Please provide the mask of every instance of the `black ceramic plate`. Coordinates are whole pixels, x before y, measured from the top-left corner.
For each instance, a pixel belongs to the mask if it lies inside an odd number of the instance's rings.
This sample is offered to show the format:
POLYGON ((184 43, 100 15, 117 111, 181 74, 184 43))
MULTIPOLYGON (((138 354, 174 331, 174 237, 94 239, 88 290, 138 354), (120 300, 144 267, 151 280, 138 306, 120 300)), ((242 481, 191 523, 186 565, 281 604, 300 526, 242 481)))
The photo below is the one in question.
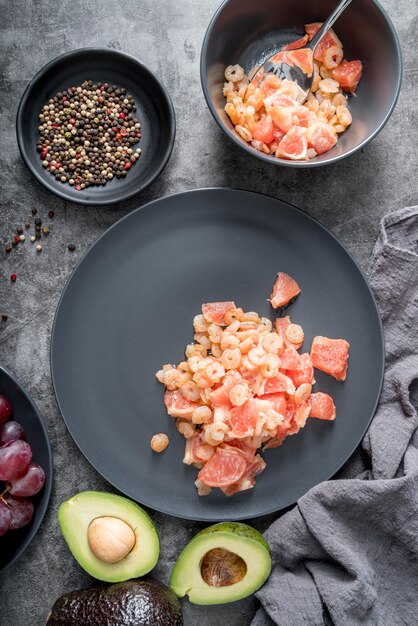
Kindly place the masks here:
POLYGON ((51 449, 46 429, 42 418, 35 404, 13 375, 0 365, 0 393, 8 398, 12 405, 13 409, 12 419, 19 422, 25 430, 26 439, 32 448, 34 461, 40 464, 45 471, 46 479, 43 489, 33 499, 35 510, 34 516, 30 524, 23 528, 16 531, 11 531, 0 537, 0 573, 18 558, 30 544, 40 526, 48 506, 52 485, 52 476, 53 470, 51 449))
POLYGON ((108 49, 84 48, 67 53, 55 59, 42 68, 26 88, 18 108, 16 124, 17 139, 22 158, 29 169, 42 185, 55 194, 69 201, 85 204, 102 205, 112 204, 130 198, 150 184, 163 170, 171 154, 175 136, 175 113, 170 97, 166 89, 153 73, 136 59, 128 54, 108 49), (102 187, 93 187, 78 191, 66 183, 59 182, 47 171, 43 168, 36 147, 36 142, 39 137, 39 113, 50 98, 70 86, 80 85, 85 80, 107 82, 127 89, 128 93, 134 97, 137 110, 136 115, 141 123, 142 138, 136 146, 142 149, 141 157, 124 179, 114 179, 102 187))
POLYGON ((279 200, 253 193, 227 189, 203 189, 162 198, 136 210, 110 228, 85 255, 66 286, 56 314, 51 347, 52 374, 57 399, 68 428, 84 455, 107 480, 131 498, 160 511, 184 518, 212 521, 258 517, 288 506, 316 484, 331 477, 350 456, 366 431, 374 412, 381 387, 384 359, 382 328, 375 302, 365 279, 355 261, 333 235, 307 214, 279 200), (305 329, 305 352, 316 334, 350 341, 350 363, 346 382, 340 383, 318 371, 316 388, 333 394, 338 416, 334 423, 312 419, 298 436, 289 437, 280 448, 264 453, 268 466, 253 489, 228 498, 217 490, 207 497, 198 497, 194 485, 197 469, 182 464, 185 440, 176 432, 174 420, 167 416, 163 402, 163 389, 153 376, 162 364, 182 361, 185 345, 192 340, 192 321, 202 302, 232 299, 245 309, 274 317, 267 300, 279 269, 288 273, 299 282, 303 292, 287 312, 305 329), (168 432, 171 444, 163 454, 152 453, 149 442, 153 434, 160 431, 168 432))

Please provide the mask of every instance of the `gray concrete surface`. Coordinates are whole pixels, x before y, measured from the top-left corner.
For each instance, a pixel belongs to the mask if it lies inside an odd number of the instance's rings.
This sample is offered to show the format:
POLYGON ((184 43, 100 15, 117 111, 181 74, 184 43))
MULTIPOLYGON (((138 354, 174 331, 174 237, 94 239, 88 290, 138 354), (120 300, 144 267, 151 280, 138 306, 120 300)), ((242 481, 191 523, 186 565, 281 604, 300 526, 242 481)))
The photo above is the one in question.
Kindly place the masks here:
MULTIPOLYGON (((39 626, 44 624, 49 609, 58 595, 93 583, 71 557, 59 533, 56 515, 58 504, 80 489, 112 489, 85 461, 66 430, 54 399, 49 368, 49 343, 53 317, 60 294, 78 259, 104 230, 135 207, 160 196, 197 187, 229 186, 265 192, 303 208, 324 223, 346 245, 365 269, 382 215, 418 201, 416 159, 418 112, 416 105, 416 84, 418 77, 416 42, 417 5, 409 0, 382 0, 401 38, 405 61, 403 88, 397 108, 382 133, 361 152, 332 167, 307 170, 278 169, 248 157, 224 137, 211 117, 201 92, 199 77, 199 52, 205 30, 219 0, 184 0, 175 4, 167 0, 72 2, 57 3, 52 0, 1 0, 1 135, 0 166, 1 194, 0 309, 10 314, 7 322, 0 321, 0 362, 14 373, 35 399, 45 419, 54 451, 55 482, 49 510, 39 533, 25 554, 3 574, 0 584, 0 626, 39 626), (46 192, 29 174, 19 156, 13 124, 19 99, 28 81, 47 62, 64 51, 92 45, 121 49, 138 57, 162 78, 172 95, 177 114, 178 130, 174 153, 163 175, 145 192, 123 205, 101 208, 71 205, 46 192), (2 249, 17 225, 29 218, 31 207, 37 207, 42 218, 52 209, 56 215, 42 253, 37 255, 28 240, 7 256, 2 249), (78 249, 71 255, 65 246, 74 241, 78 249), (14 285, 8 277, 14 271, 19 277, 14 285)), ((243 626, 250 623, 257 601, 250 599, 222 607, 194 607, 184 601, 185 624, 243 626)), ((162 551, 155 575, 165 582, 179 549, 201 525, 151 513, 161 532, 162 551)), ((254 525, 263 530, 272 519, 258 520, 254 525)))

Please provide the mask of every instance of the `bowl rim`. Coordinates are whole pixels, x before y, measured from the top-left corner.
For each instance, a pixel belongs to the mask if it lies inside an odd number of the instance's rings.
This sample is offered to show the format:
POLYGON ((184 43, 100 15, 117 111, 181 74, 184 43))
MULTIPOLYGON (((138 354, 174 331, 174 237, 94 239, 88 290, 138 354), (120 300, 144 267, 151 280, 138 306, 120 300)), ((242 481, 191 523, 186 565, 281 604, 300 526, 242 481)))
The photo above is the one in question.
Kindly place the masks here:
POLYGON ((174 106, 170 95, 163 82, 145 64, 129 53, 104 47, 84 47, 68 51, 54 58, 43 66, 28 83, 22 95, 17 109, 15 127, 18 146, 20 154, 26 166, 39 183, 50 192, 71 203, 97 206, 116 205, 135 196, 149 186, 161 173, 167 164, 173 150, 176 133, 176 118, 174 106), (117 198, 104 200, 97 199, 75 198, 69 195, 64 187, 57 187, 47 179, 43 179, 32 164, 28 156, 29 151, 26 147, 24 139, 25 133, 23 121, 23 114, 29 98, 37 84, 50 69, 59 66, 63 61, 77 56, 100 54, 104 53, 135 63, 151 80, 155 82, 168 109, 169 136, 166 145, 163 157, 158 165, 145 182, 132 191, 119 194, 117 198))
POLYGON ((7 369, 0 364, 0 373, 4 375, 12 381, 31 406, 37 418, 40 427, 45 439, 46 445, 46 450, 48 459, 45 471, 46 478, 42 493, 42 501, 38 503, 37 511, 40 511, 39 519, 33 523, 29 534, 24 539, 8 563, 4 565, 0 565, 0 573, 2 573, 20 558, 32 542, 44 520, 45 515, 49 506, 52 490, 54 469, 53 466, 53 458, 52 449, 47 429, 43 418, 37 406, 32 398, 26 390, 13 374, 7 369))
POLYGON ((305 161, 296 161, 284 159, 262 153, 240 139, 231 130, 227 128, 218 115, 211 99, 206 78, 205 67, 210 37, 219 16, 222 12, 233 0, 224 0, 214 13, 208 26, 202 43, 200 61, 200 78, 202 88, 207 105, 213 117, 218 125, 229 138, 249 154, 266 162, 277 166, 307 168, 318 167, 335 163, 345 158, 350 156, 367 145, 382 129, 385 125, 390 117, 396 105, 401 90, 403 71, 403 63, 401 46, 397 32, 388 14, 382 6, 377 0, 371 0, 383 17, 388 27, 393 39, 395 46, 397 63, 399 69, 393 98, 386 114, 377 128, 359 144, 343 154, 337 155, 326 160, 320 161, 311 160, 305 161))

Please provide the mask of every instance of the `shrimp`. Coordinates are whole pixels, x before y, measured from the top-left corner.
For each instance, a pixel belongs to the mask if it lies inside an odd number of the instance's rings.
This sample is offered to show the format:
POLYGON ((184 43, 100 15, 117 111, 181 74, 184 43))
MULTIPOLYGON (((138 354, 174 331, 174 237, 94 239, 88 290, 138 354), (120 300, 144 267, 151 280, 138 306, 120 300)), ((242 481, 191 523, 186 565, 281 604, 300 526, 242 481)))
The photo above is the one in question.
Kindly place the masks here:
POLYGON ((229 83, 229 81, 234 83, 242 81, 245 77, 245 73, 243 68, 238 64, 234 65, 229 65, 225 70, 225 78, 229 83))
POLYGON ((303 329, 300 325, 291 323, 286 329, 285 332, 286 339, 290 342, 294 344, 301 344, 304 339, 304 333, 303 329))
POLYGON ((256 366, 259 367, 263 365, 265 360, 266 354, 266 353, 263 348, 257 347, 259 348, 254 348, 249 351, 248 353, 248 357, 251 363, 256 366))
POLYGON ((203 425, 202 430, 202 437, 206 443, 212 446, 217 446, 224 440, 229 428, 227 424, 223 422, 217 422, 211 424, 203 425))
POLYGON ((189 380, 180 387, 180 390, 183 396, 188 400, 194 402, 198 401, 200 398, 200 390, 196 383, 192 380, 189 380))
POLYGON ((343 58, 343 49, 339 46, 331 46, 325 51, 324 55, 323 64, 327 69, 331 70, 338 66, 341 62, 343 58))
POLYGON ((247 401, 250 396, 250 392, 247 384, 243 383, 238 383, 232 387, 229 393, 229 398, 232 404, 236 406, 241 406, 247 401))
POLYGON ((262 375, 266 378, 271 378, 275 376, 278 372, 279 364, 280 366, 280 361, 278 357, 273 354, 269 353, 264 356, 263 364, 261 366, 260 370, 262 375))
POLYGON ((266 352, 274 354, 278 354, 283 348, 284 342, 282 337, 276 333, 270 333, 265 335, 262 339, 262 346, 266 352))
POLYGON ((211 409, 207 406, 200 406, 193 411, 192 418, 192 424, 204 424, 210 422, 212 418, 213 414, 211 409))
POLYGON ((226 349, 223 353, 221 357, 221 363, 226 370, 230 370, 238 368, 241 362, 241 352, 237 347, 232 349, 226 349))

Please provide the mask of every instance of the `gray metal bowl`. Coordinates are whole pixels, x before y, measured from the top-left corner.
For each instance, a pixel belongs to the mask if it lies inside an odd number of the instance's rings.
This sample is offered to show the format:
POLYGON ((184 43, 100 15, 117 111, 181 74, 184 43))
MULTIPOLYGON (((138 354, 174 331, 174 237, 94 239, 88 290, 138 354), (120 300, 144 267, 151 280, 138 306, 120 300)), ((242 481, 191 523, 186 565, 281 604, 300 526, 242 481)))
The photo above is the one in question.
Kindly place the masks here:
POLYGON ((392 24, 382 7, 374 0, 354 0, 335 24, 335 29, 344 46, 345 56, 348 60, 359 59, 363 62, 363 76, 355 96, 350 97, 349 104, 354 123, 341 135, 337 144, 333 149, 311 160, 302 162, 287 160, 264 154, 254 149, 235 132, 233 125, 224 111, 225 101, 222 91, 224 80, 224 70, 227 65, 240 63, 246 71, 270 56, 284 44, 303 35, 305 23, 324 20, 334 7, 336 0, 259 0, 226 0, 212 18, 203 41, 200 66, 202 86, 207 103, 214 118, 225 133, 236 143, 249 153, 265 161, 279 165, 295 167, 315 167, 335 162, 352 154, 367 144, 383 127, 392 113, 400 91, 402 72, 402 60, 399 40, 392 24))

